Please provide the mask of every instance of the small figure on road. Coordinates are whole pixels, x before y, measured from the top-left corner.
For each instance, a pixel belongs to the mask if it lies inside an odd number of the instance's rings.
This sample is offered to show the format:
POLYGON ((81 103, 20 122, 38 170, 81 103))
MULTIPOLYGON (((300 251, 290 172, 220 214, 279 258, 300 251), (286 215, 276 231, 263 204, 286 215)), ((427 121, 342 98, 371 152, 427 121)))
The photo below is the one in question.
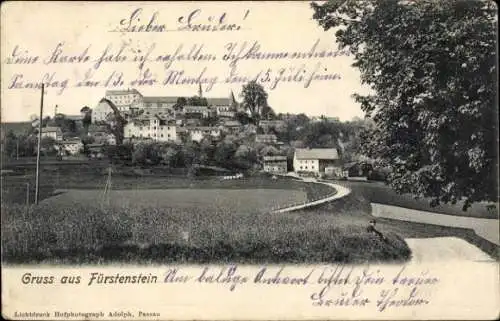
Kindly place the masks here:
POLYGON ((386 237, 379 231, 375 228, 376 224, 376 220, 370 220, 369 223, 370 224, 367 228, 367 232, 369 233, 373 233, 374 234, 382 240, 385 241, 387 241, 386 237))

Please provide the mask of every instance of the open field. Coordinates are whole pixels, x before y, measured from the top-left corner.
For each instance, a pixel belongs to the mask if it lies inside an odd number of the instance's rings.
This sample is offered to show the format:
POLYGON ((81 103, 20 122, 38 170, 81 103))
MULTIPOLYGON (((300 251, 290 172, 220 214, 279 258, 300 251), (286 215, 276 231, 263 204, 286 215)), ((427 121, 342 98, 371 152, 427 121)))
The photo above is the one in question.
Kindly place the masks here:
MULTIPOLYGON (((410 252, 404 241, 396 235, 390 234, 385 242, 366 232, 365 226, 352 224, 340 227, 334 219, 312 213, 302 214, 273 215, 268 212, 275 207, 321 198, 334 192, 331 187, 321 184, 307 183, 287 178, 271 179, 267 176, 257 176, 239 180, 223 181, 217 178, 195 178, 168 176, 114 174, 109 198, 100 198, 107 175, 103 169, 95 168, 83 175, 68 170, 46 171, 41 175, 45 192, 59 190, 59 194, 45 199, 37 206, 26 206, 4 201, 2 211, 3 257, 5 261, 15 263, 44 262, 78 263, 125 262, 137 263, 158 262, 241 262, 245 263, 288 262, 370 262, 403 261, 409 258, 410 252)), ((15 186, 21 186, 33 176, 29 173, 18 176, 7 176, 3 183, 7 191, 15 191, 15 186)), ((11 193, 13 202, 16 198, 23 204, 23 192, 11 193)))
MULTIPOLYGON (((468 241, 498 259, 498 247, 474 234, 472 230, 415 223, 386 219, 377 219, 377 227, 388 239, 384 241, 365 231, 371 216, 370 200, 358 189, 345 198, 310 209, 281 214, 270 214, 270 209, 279 203, 313 200, 332 193, 331 188, 323 184, 307 183, 287 178, 273 180, 266 176, 251 177, 239 180, 225 181, 213 177, 191 178, 183 176, 145 174, 140 172, 133 175, 115 172, 112 176, 112 190, 107 198, 101 199, 102 189, 107 178, 105 168, 95 168, 93 174, 79 175, 68 169, 43 173, 42 197, 49 196, 37 206, 26 207, 15 202, 16 196, 23 203, 23 192, 10 193, 14 202, 2 202, 3 259, 9 263, 67 263, 88 264, 118 262, 140 264, 174 262, 180 263, 225 262, 256 263, 303 263, 326 262, 360 263, 367 262, 397 262, 409 260, 411 253, 403 238, 422 238, 442 236, 456 236, 468 241), (58 189, 60 194, 50 197, 58 189)), ((24 175, 4 177, 3 186, 12 191, 34 176, 28 173, 24 175)))
POLYGON ((256 213, 270 211, 278 207, 282 207, 292 204, 305 202, 307 198, 306 193, 300 190, 284 189, 207 189, 175 189, 146 189, 112 190, 104 197, 102 191, 96 190, 67 190, 43 201, 44 205, 55 209, 75 206, 84 206, 89 203, 102 204, 112 209, 117 208, 132 208, 136 209, 147 208, 173 209, 180 211, 192 212, 201 209, 207 212, 228 211, 240 214, 245 213, 256 213))
POLYGON ((409 195, 402 195, 398 194, 385 184, 380 182, 338 181, 334 182, 346 186, 361 194, 367 199, 372 202, 383 204, 403 207, 411 209, 458 216, 462 216, 482 218, 498 219, 498 204, 496 204, 496 209, 488 209, 486 203, 475 203, 466 211, 461 210, 463 204, 459 203, 455 205, 447 204, 443 204, 431 208, 429 199, 416 199, 409 195))
MULTIPOLYGON (((334 192, 330 187, 320 184, 308 183, 286 178, 280 178, 274 181, 265 175, 234 180, 222 180, 218 177, 189 177, 178 175, 168 175, 164 173, 149 173, 145 174, 139 169, 129 169, 121 171, 112 174, 112 190, 161 189, 251 189, 295 190, 302 191, 307 195, 307 200, 316 200, 334 192)), ((49 197, 58 190, 65 189, 80 189, 103 190, 106 183, 108 173, 106 168, 84 168, 79 170, 72 167, 60 167, 53 169, 47 168, 40 174, 40 200, 49 197)), ((4 203, 26 204, 26 183, 29 183, 30 191, 30 201, 33 202, 34 198, 35 176, 33 170, 19 175, 2 176, 2 198, 4 203)))

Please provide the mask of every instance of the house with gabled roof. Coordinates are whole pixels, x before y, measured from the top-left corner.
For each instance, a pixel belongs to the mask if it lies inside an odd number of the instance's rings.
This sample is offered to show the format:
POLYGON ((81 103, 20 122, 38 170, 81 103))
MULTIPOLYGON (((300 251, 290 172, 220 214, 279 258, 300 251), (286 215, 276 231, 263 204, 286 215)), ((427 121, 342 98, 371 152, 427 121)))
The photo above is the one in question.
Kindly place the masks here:
POLYGON ((126 112, 133 108, 138 108, 142 107, 143 101, 143 97, 140 92, 135 89, 128 89, 126 90, 107 90, 104 98, 112 102, 120 112, 126 112))
POLYGON ((286 174, 287 172, 287 156, 277 155, 275 156, 264 156, 263 159, 263 170, 266 172, 280 174, 286 174))
POLYGON ((193 141, 201 142, 205 137, 210 137, 214 139, 218 139, 221 135, 221 131, 218 127, 202 126, 189 126, 183 128, 188 132, 191 139, 193 141))
POLYGON ((63 155, 77 155, 81 153, 83 151, 84 145, 81 139, 77 137, 72 137, 64 140, 59 143, 57 148, 61 153, 63 155))
POLYGON ((124 138, 129 139, 151 139, 155 141, 176 141, 177 139, 175 120, 161 117, 158 115, 150 115, 152 116, 141 115, 141 116, 131 120, 124 126, 124 138))
POLYGON ((173 108, 173 106, 177 103, 178 97, 170 96, 144 96, 142 100, 143 102, 143 108, 173 108))
POLYGON ((276 144, 277 142, 277 136, 273 134, 257 134, 255 137, 255 141, 256 143, 269 144, 276 144))
POLYGON ((61 128, 57 127, 50 126, 48 127, 44 127, 42 128, 42 132, 41 134, 42 138, 47 137, 53 138, 54 140, 59 141, 63 139, 63 134, 61 128))
POLYGON ((337 149, 333 148, 297 148, 295 150, 293 162, 294 170, 296 173, 305 172, 316 174, 320 174, 325 173, 325 168, 331 168, 341 170, 342 165, 340 157, 337 149))

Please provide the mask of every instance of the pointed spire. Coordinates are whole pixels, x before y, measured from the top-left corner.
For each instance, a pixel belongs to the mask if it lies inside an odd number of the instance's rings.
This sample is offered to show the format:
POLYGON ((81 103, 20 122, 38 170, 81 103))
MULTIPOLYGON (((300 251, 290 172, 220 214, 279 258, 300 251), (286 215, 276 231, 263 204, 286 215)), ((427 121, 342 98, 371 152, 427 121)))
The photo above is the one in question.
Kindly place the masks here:
POLYGON ((231 100, 231 106, 234 108, 236 108, 238 104, 234 95, 234 93, 232 89, 231 90, 230 98, 231 100))
POLYGON ((202 89, 201 82, 199 82, 198 96, 201 97, 202 97, 202 89))

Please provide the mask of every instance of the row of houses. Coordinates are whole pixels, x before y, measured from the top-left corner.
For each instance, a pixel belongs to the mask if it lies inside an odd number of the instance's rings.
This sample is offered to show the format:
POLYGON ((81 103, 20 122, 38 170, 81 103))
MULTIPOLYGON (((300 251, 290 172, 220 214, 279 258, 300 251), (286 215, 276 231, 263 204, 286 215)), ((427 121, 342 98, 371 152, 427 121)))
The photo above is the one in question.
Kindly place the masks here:
MULTIPOLYGON (((125 116, 134 114, 140 111, 143 111, 151 116, 157 115, 161 116, 165 115, 173 118, 177 117, 188 118, 192 115, 205 118, 212 116, 227 118, 234 118, 236 113, 240 108, 236 100, 232 91, 228 97, 211 97, 203 98, 207 101, 207 106, 191 105, 186 105, 181 108, 174 108, 178 102, 179 97, 175 96, 143 96, 137 89, 128 89, 126 90, 108 90, 93 110, 92 117, 92 122, 95 123, 106 120, 107 115, 108 115, 116 110, 125 116)), ((201 90, 199 96, 201 99, 201 90)))
MULTIPOLYGON (((124 139, 149 139, 157 141, 177 141, 190 137, 191 140, 199 141, 203 138, 201 134, 215 138, 220 137, 222 132, 236 134, 245 127, 235 119, 236 112, 241 111, 240 104, 236 101, 232 92, 228 97, 202 97, 201 87, 198 98, 206 100, 208 106, 186 105, 181 108, 177 105, 179 97, 164 96, 144 96, 135 89, 105 91, 105 96, 92 111, 92 123, 95 124, 107 122, 110 114, 119 114, 127 122, 124 131, 124 139), (217 118, 217 123, 209 127, 204 125, 204 119, 211 117, 217 118)), ((281 120, 261 120, 260 127, 266 132, 273 128, 277 131, 286 131, 286 123, 281 120)), ((259 142, 272 144, 277 142, 276 135, 262 135, 255 139, 259 142)))

